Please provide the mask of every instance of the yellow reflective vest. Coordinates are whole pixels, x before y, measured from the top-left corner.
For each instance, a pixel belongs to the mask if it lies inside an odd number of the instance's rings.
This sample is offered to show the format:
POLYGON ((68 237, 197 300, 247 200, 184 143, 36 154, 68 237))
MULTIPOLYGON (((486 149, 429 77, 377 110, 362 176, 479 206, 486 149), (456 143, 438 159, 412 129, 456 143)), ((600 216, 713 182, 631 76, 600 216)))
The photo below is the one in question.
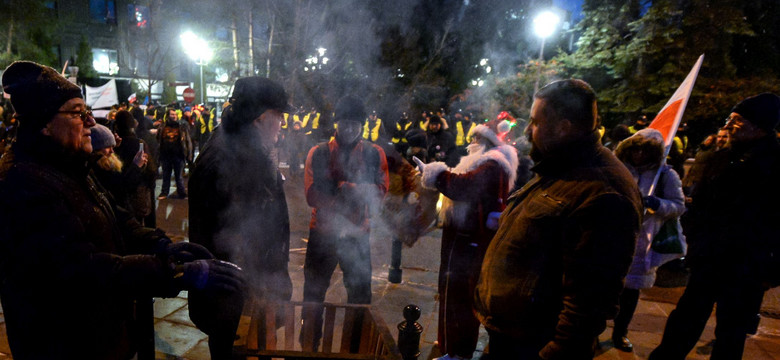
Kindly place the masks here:
POLYGON ((371 141, 372 142, 376 142, 378 139, 380 134, 379 133, 381 126, 382 120, 379 118, 377 118, 376 123, 372 128, 369 127, 370 123, 370 119, 367 119, 364 124, 363 138, 371 141))
MULTIPOLYGON (((405 133, 408 131, 412 124, 412 122, 408 122, 403 127, 399 121, 397 124, 396 122, 396 128, 399 132, 403 131, 405 133)), ((397 133, 392 139, 392 143, 396 144, 400 142, 407 143, 407 139, 404 137, 399 138, 397 133)))
POLYGON ((472 122, 468 130, 464 131, 463 124, 462 120, 456 123, 456 128, 457 132, 456 137, 456 146, 461 146, 468 145, 472 140, 469 134, 476 125, 476 123, 472 122))

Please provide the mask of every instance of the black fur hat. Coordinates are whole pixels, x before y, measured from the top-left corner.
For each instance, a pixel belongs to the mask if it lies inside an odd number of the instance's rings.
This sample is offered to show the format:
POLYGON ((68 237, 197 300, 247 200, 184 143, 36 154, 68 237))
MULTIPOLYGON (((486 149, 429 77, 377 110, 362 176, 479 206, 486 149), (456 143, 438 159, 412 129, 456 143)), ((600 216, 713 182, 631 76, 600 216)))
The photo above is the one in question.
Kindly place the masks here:
POLYGON ((777 95, 770 93, 763 93, 758 95, 746 98, 736 105, 731 111, 740 115, 761 129, 768 131, 775 129, 780 121, 780 99, 777 95))
POLYGON ((16 61, 7 67, 2 77, 3 91, 11 95, 11 103, 20 120, 21 125, 20 130, 24 129, 37 131, 44 127, 54 116, 63 104, 74 98, 83 98, 81 88, 69 81, 50 67, 27 61, 16 61))

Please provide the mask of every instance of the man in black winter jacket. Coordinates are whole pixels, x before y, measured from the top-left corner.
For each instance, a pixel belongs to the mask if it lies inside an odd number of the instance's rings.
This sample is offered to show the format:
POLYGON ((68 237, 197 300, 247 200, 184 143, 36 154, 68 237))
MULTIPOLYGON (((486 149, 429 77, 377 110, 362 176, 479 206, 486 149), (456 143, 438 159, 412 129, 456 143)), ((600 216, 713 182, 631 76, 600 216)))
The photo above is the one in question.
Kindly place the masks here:
POLYGON ((780 285, 780 228, 776 225, 780 216, 780 146, 775 129, 780 121, 780 99, 777 95, 765 93, 743 100, 732 109, 725 127, 729 132, 730 148, 714 153, 704 166, 700 182, 691 194, 692 202, 682 222, 689 246, 686 259, 691 271, 689 282, 675 309, 669 316, 661 344, 650 355, 650 359, 684 359, 697 342, 715 305, 717 303, 715 341, 712 352, 712 359, 742 359, 746 334, 755 332, 758 321, 758 314, 764 293, 770 287, 780 285))
POLYGON ((2 83, 4 92, 8 93, 21 124, 17 141, 0 162, 0 294, 12 356, 17 359, 127 359, 133 356, 135 344, 131 331, 134 320, 134 300, 157 296, 175 296, 181 290, 234 291, 243 286, 239 269, 235 265, 210 259, 212 255, 202 247, 186 243, 174 244, 159 230, 141 227, 126 210, 109 201, 110 196, 96 180, 87 166, 87 160, 92 150, 90 134, 95 121, 87 110, 79 87, 69 82, 53 69, 30 62, 19 61, 12 64, 3 72, 2 83), (52 335, 41 341, 40 332, 43 327, 52 335))

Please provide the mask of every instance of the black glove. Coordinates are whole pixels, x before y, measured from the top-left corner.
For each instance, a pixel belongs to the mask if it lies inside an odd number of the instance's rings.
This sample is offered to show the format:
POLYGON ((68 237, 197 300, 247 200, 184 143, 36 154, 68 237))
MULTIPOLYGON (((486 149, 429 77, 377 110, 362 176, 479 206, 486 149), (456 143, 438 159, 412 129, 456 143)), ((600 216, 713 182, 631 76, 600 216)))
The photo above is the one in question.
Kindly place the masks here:
POLYGON ((174 280, 179 281, 183 289, 190 290, 200 290, 208 292, 239 292, 245 290, 245 282, 241 268, 234 264, 229 262, 211 259, 207 260, 200 259, 175 266, 174 280))
POLYGON ((660 199, 654 196, 648 196, 643 198, 643 206, 653 211, 657 211, 660 206, 660 199))
POLYGON ((204 259, 213 259, 215 258, 206 248, 201 245, 189 242, 170 243, 165 249, 163 255, 172 263, 182 263, 204 259))

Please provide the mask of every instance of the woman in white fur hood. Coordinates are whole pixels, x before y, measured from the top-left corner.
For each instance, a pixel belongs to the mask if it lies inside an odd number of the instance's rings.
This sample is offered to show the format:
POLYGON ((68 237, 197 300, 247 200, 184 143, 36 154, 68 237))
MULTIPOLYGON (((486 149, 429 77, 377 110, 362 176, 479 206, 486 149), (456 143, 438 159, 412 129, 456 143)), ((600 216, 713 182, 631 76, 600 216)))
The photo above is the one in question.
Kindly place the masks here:
POLYGON ((425 164, 415 159, 422 174, 422 186, 440 191, 446 198, 442 209, 445 215, 442 237, 441 260, 439 275, 439 298, 440 302, 438 336, 439 347, 445 356, 439 359, 470 359, 475 349, 478 336, 479 323, 472 311, 474 287, 478 278, 484 254, 496 230, 498 214, 503 210, 510 190, 514 185, 518 162, 517 151, 502 140, 510 128, 508 122, 495 120, 485 124, 476 126, 469 132, 473 142, 468 146, 468 155, 463 157, 454 169, 441 162, 425 164))
MULTIPOLYGON (((626 336, 630 322, 639 299, 639 290, 652 287, 656 278, 656 271, 660 265, 682 255, 656 253, 651 249, 652 240, 667 220, 678 218, 685 212, 684 196, 679 175, 664 160, 664 140, 662 134, 657 130, 646 127, 620 143, 615 150, 615 154, 624 164, 637 182, 643 197, 645 212, 642 225, 636 244, 635 254, 626 279, 625 287, 620 299, 620 309, 615 321, 612 338, 616 349, 624 351, 632 351, 632 345, 626 336), (660 166, 661 172, 653 195, 647 195, 660 166)), ((678 221, 678 233, 682 236, 678 221)))

